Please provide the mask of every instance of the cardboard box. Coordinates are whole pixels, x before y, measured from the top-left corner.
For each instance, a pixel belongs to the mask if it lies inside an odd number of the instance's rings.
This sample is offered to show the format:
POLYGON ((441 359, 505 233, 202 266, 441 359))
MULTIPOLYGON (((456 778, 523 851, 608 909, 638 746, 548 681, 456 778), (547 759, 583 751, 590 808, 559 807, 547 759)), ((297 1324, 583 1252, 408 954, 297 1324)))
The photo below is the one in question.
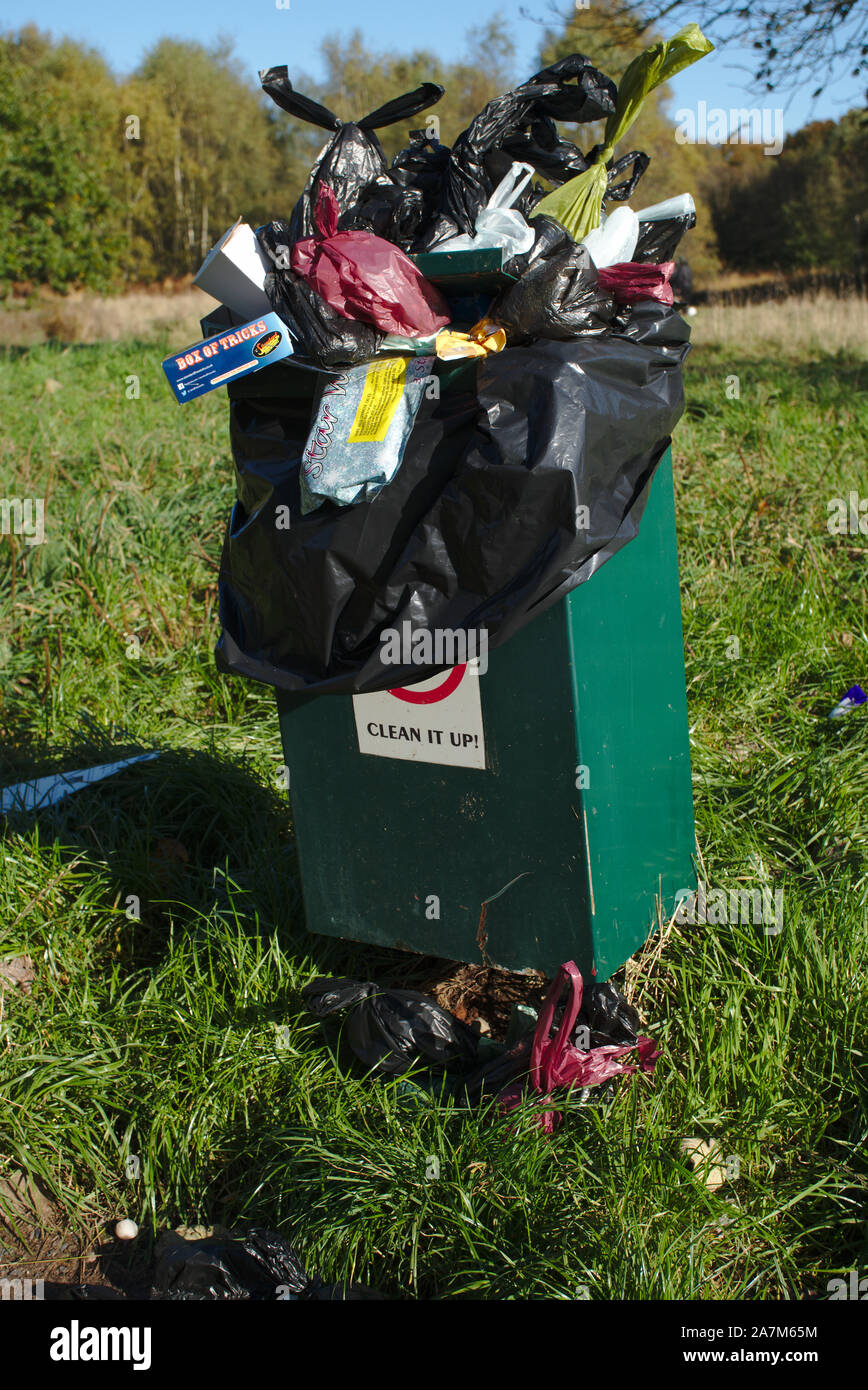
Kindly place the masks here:
POLYGON ((258 319, 224 331, 173 354, 162 362, 163 369, 178 400, 182 403, 213 390, 229 381, 279 361, 292 354, 293 346, 285 325, 277 315, 271 312, 258 319))
POLYGON ((194 278, 195 285, 227 306, 246 322, 271 311, 271 305, 264 289, 265 276, 273 267, 260 247, 252 228, 239 218, 211 250, 194 278))

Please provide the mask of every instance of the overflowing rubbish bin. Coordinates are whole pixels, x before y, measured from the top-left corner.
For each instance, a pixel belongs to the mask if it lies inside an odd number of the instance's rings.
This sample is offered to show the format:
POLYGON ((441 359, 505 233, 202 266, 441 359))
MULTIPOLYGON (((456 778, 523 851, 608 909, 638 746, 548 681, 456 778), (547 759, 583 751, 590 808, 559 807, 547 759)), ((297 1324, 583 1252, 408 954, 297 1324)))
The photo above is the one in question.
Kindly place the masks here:
POLYGON ((695 886, 693 813, 671 465, 668 453, 655 474, 639 535, 586 585, 581 585, 497 650, 481 677, 466 667, 457 686, 446 673, 402 692, 322 698, 279 692, 278 699, 308 928, 315 932, 457 959, 552 974, 562 960, 575 959, 585 978, 607 979, 645 942, 660 914, 671 914, 678 891, 695 886))
POLYGON ((430 82, 351 123, 295 90, 284 67, 262 71, 262 87, 286 113, 331 132, 292 211, 254 230, 239 221, 211 251, 196 281, 223 303, 203 324, 204 340, 163 364, 181 402, 226 384, 238 488, 220 565, 219 669, 269 684, 276 692, 310 930, 548 975, 567 958, 602 982, 629 957, 692 881, 693 830, 670 445, 683 405, 682 368, 690 334, 673 307, 673 251, 696 217, 689 193, 635 212, 628 204, 649 161, 641 150, 615 155, 648 93, 712 47, 692 24, 633 60, 617 86, 580 53, 562 59, 489 104, 448 149, 425 124, 389 166, 375 131, 429 111, 443 91, 430 82), (586 154, 559 133, 557 122, 603 122, 603 141, 586 154))

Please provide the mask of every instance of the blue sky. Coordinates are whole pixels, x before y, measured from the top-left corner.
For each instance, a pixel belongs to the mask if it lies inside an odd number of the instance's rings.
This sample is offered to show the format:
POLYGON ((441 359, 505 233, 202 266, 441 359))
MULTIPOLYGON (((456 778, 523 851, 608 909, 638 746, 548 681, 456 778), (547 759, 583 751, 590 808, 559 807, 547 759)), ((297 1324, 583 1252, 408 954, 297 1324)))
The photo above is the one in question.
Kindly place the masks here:
MULTIPOLYGON (((494 0, 428 0, 428 4, 373 1, 363 6, 351 0, 289 0, 290 9, 277 9, 278 0, 150 0, 144 3, 126 3, 122 0, 77 0, 71 5, 55 0, 0 0, 0 27, 11 30, 31 21, 44 30, 82 40, 101 51, 118 74, 131 71, 154 41, 166 35, 209 43, 219 35, 233 37, 237 54, 254 81, 259 68, 281 62, 322 77, 318 48, 324 36, 360 29, 371 48, 406 50, 423 46, 437 50, 447 61, 465 54, 465 31, 499 12, 508 16, 517 48, 516 76, 519 81, 533 72, 541 27, 519 13, 519 3, 494 0)), ((841 81, 830 95, 812 103, 809 89, 792 97, 763 98, 750 89, 749 75, 739 70, 753 56, 730 46, 721 48, 675 79, 673 108, 695 106, 699 99, 723 108, 774 104, 785 107, 784 127, 792 132, 808 120, 840 116, 851 106, 864 104, 864 81, 841 81)), ((522 7, 545 18, 552 0, 524 0, 522 7)), ((695 18, 701 23, 703 4, 697 3, 695 18)))

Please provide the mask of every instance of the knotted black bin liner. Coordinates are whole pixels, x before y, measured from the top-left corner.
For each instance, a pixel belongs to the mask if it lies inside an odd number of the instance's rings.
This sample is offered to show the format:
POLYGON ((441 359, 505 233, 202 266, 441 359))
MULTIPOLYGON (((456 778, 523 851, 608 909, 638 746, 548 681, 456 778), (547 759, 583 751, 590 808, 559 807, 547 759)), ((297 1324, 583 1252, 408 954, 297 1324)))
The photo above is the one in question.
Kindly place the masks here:
POLYGON ((303 518, 300 513, 299 467, 321 374, 281 362, 228 385, 238 492, 224 547, 219 580, 222 633, 217 650, 218 666, 292 692, 343 693, 394 688, 434 675, 441 667, 383 665, 380 636, 385 628, 487 630, 489 647, 498 646, 596 571, 637 533, 652 477, 683 409, 682 362, 688 348, 688 328, 671 308, 643 301, 607 330, 561 341, 543 338, 478 360, 437 364, 439 400, 433 389, 423 403, 396 477, 373 500, 342 509, 330 502, 303 518))
POLYGON ((443 96, 444 88, 428 81, 408 93, 393 99, 356 122, 342 122, 332 111, 294 89, 285 65, 263 70, 260 74, 261 87, 283 110, 306 122, 333 132, 332 137, 315 161, 304 190, 291 215, 290 226, 292 240, 313 235, 315 210, 321 185, 326 183, 335 195, 342 214, 354 208, 367 184, 387 174, 387 161, 375 131, 409 119, 434 105, 443 96))

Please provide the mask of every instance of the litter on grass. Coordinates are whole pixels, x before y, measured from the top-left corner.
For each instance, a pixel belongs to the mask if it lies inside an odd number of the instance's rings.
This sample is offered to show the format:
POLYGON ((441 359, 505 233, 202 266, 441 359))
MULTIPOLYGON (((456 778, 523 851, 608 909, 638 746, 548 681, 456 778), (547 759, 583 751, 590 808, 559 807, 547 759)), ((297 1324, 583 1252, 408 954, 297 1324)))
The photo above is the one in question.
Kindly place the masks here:
POLYGON ((724 1154, 717 1143, 696 1137, 687 1137, 680 1140, 679 1148, 691 1168, 702 1180, 709 1190, 717 1190, 728 1181, 728 1177, 724 1154))
POLYGON ((25 996, 31 994, 32 982, 36 979, 36 974, 32 959, 27 954, 0 961, 0 995, 4 988, 18 988, 25 996))
POLYGON ((150 752, 119 761, 82 770, 46 776, 32 781, 20 783, 0 789, 0 814, 15 811, 30 811, 56 804, 84 787, 113 776, 130 766, 157 758, 160 753, 150 752))
MULTIPOLYGON (((348 1009, 343 1035, 354 1053, 367 1068, 384 1077, 400 1076, 421 1063, 429 1069, 400 1086, 399 1099, 427 1105, 433 1099, 450 1097, 460 1104, 477 1105, 485 1096, 497 1096, 502 1113, 516 1108, 527 1096, 548 1097, 554 1092, 578 1087, 583 1092, 621 1075, 653 1071, 659 1054, 653 1041, 640 1033, 639 1015, 610 982, 584 988, 581 975, 573 961, 565 963, 553 980, 539 1014, 529 1005, 514 1005, 504 1043, 482 1036, 435 1002, 419 992, 391 989, 351 979, 318 977, 301 992, 308 1010, 321 1019, 348 1009), (624 1060, 635 1053, 636 1063, 624 1060)), ((562 1114, 549 1108, 540 1112, 539 1124, 549 1135, 562 1123, 562 1114)))
POLYGON ((415 991, 382 988, 373 983, 344 978, 329 979, 321 977, 311 982, 301 993, 308 1010, 321 1019, 350 1008, 345 1028, 346 1038, 354 1053, 366 1066, 386 1075, 400 1075, 420 1060, 445 1066, 457 1061, 468 1063, 475 1061, 479 1038, 472 1030, 430 999, 415 991))
POLYGON ((215 1235, 202 1240, 187 1240, 173 1232, 164 1233, 158 1242, 152 1294, 154 1300, 177 1301, 208 1301, 239 1300, 268 1301, 338 1301, 386 1298, 377 1291, 351 1283, 327 1284, 307 1271, 300 1255, 280 1233, 253 1226, 244 1238, 215 1235))
MULTIPOLYGON (((638 1034, 639 1016, 611 985, 598 986, 604 994, 589 999, 583 1018, 583 979, 575 963, 571 961, 561 966, 546 997, 533 1038, 530 1059, 530 1079, 533 1090, 543 1098, 562 1088, 596 1086, 618 1075, 633 1075, 636 1071, 653 1072, 659 1053, 652 1039, 638 1034), (635 1051, 638 1059, 637 1065, 623 1059, 635 1051), (616 1036, 624 1036, 628 1041, 614 1042, 616 1036)), ((500 1095, 500 1106, 503 1111, 514 1109, 524 1098, 524 1087, 514 1084, 500 1095)), ((539 1125, 549 1134, 562 1124, 563 1115, 551 1108, 540 1112, 539 1125)))
POLYGON ((828 719, 838 719, 867 702, 868 694, 858 685, 854 685, 847 690, 828 715, 828 719))

